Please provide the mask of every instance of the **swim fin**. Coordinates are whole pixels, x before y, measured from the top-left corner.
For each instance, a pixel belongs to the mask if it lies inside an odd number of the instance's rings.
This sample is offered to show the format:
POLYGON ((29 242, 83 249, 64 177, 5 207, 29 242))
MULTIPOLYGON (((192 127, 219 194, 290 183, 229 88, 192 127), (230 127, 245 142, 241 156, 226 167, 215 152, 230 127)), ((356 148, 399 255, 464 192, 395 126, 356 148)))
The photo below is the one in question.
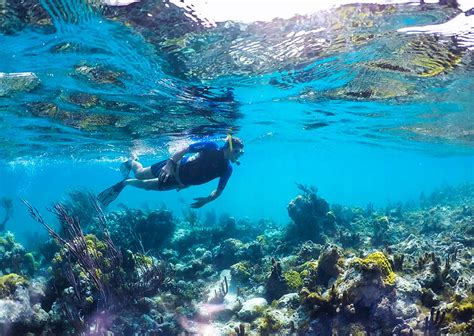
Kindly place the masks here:
POLYGON ((124 180, 122 180, 122 181, 103 191, 97 196, 98 201, 105 207, 106 207, 111 203, 119 196, 120 192, 124 189, 125 185, 124 180))

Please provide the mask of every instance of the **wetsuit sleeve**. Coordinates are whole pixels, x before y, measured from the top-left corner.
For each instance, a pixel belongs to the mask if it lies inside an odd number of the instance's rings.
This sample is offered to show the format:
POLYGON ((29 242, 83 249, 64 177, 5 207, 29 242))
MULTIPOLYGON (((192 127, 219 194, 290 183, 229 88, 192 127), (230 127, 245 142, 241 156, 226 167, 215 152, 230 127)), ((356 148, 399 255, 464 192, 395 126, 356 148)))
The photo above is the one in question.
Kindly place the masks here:
POLYGON ((215 142, 207 141, 203 141, 201 142, 197 142, 190 145, 189 144, 188 151, 190 153, 196 153, 207 150, 214 150, 219 148, 219 147, 215 142))
POLYGON ((217 189, 221 190, 222 191, 225 187, 232 173, 233 169, 230 163, 229 162, 227 169, 224 174, 220 177, 217 189))

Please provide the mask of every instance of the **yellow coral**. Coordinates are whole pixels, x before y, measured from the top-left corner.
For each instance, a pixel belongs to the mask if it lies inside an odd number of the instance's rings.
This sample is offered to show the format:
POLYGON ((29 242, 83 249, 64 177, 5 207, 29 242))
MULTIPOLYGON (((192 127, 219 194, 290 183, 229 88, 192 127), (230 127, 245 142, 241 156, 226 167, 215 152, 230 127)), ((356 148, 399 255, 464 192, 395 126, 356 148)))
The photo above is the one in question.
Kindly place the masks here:
POLYGON ((472 318, 474 311, 474 304, 471 302, 467 302, 465 303, 460 305, 458 314, 461 319, 469 320, 472 318))
POLYGON ((374 271, 378 271, 382 276, 383 283, 388 286, 393 286, 395 283, 396 275, 393 271, 390 263, 385 255, 381 252, 377 251, 368 255, 368 256, 363 259, 359 258, 356 258, 353 263, 355 266, 360 268, 363 270, 374 271))
POLYGON ((447 320, 455 321, 462 321, 467 322, 471 320, 474 316, 474 295, 470 295, 462 300, 462 301, 454 303, 447 316, 447 320))
POLYGON ((87 249, 87 253, 91 256, 97 259, 98 259, 102 258, 103 254, 103 253, 107 248, 106 244, 97 238, 94 234, 88 234, 84 236, 86 244, 87 249))
POLYGON ((255 323, 257 331, 261 334, 273 334, 276 332, 281 331, 282 327, 283 327, 280 321, 275 318, 270 312, 271 311, 266 311, 263 315, 263 316, 256 319, 254 325, 255 323))
POLYGON ((62 254, 57 252, 54 256, 52 262, 54 264, 59 264, 63 261, 62 254))
POLYGON ((327 299, 326 299, 320 294, 316 292, 310 292, 305 299, 304 302, 312 306, 317 305, 322 305, 327 303, 327 299))
POLYGON ((449 326, 449 333, 453 335, 467 335, 469 331, 470 327, 470 324, 468 323, 462 322, 464 323, 454 323, 449 326))
POLYGON ((289 288, 294 290, 302 288, 303 284, 303 282, 300 275, 297 271, 291 270, 289 271, 288 271, 283 274, 287 284, 289 288))
POLYGON ((134 261, 144 266, 149 267, 153 266, 153 259, 149 256, 148 256, 141 254, 135 254, 134 256, 133 254, 134 261))
POLYGON ((305 262, 303 265, 304 268, 309 270, 310 271, 316 271, 318 267, 318 261, 316 261, 312 260, 312 261, 305 262))
POLYGON ((3 298, 8 296, 12 294, 18 286, 24 285, 27 283, 26 279, 19 275, 14 273, 11 273, 0 277, 0 298, 3 298))
POLYGON ((239 262, 235 264, 231 267, 237 272, 243 274, 247 276, 250 276, 250 272, 249 270, 250 266, 248 262, 239 262))

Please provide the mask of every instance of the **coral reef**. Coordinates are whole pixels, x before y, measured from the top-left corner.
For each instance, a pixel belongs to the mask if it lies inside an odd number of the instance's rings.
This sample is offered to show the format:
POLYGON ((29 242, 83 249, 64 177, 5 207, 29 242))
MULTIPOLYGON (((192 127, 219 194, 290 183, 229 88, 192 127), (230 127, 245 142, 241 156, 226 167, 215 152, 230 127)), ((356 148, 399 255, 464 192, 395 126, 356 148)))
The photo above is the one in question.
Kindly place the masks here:
POLYGON ((444 195, 439 201, 450 200, 447 204, 424 204, 420 207, 396 205, 377 210, 372 204, 365 209, 329 204, 308 187, 299 186, 304 193, 290 202, 292 221, 286 231, 271 221, 252 222, 223 216, 217 221, 215 215, 206 217, 204 226, 195 212, 185 211, 180 219, 164 209, 147 212, 127 208, 104 215, 95 202, 78 193, 67 206, 59 204, 52 209, 61 223, 57 234, 31 205, 27 205, 31 215, 47 229, 57 247, 48 242, 40 250, 29 253, 8 233, 0 238, 1 265, 0 286, 0 326, 5 334, 31 333, 76 334, 90 329, 97 333, 176 335, 184 334, 245 335, 281 335, 376 334, 410 335, 471 334, 474 329, 472 250, 473 233, 470 229, 474 212, 469 188, 453 189, 451 193, 465 192, 464 197, 444 195), (297 227, 310 235, 301 235, 297 227), (359 237, 355 243, 347 237, 359 237), (78 219, 90 222, 81 224, 78 219), (291 238, 290 232, 299 236, 291 238))
POLYGON ((389 286, 395 285, 396 275, 393 271, 390 263, 386 256, 381 252, 375 252, 362 259, 358 258, 353 261, 353 265, 357 268, 366 272, 371 273, 375 273, 381 277, 384 285, 389 286))
POLYGON ((317 192, 316 188, 298 184, 297 187, 303 191, 303 195, 300 195, 291 201, 287 208, 290 218, 294 221, 295 227, 289 227, 288 236, 293 237, 309 237, 314 241, 323 241, 323 233, 331 232, 335 229, 334 224, 335 222, 333 213, 329 212, 329 204, 323 199, 317 196, 317 192))
POLYGON ((137 209, 125 209, 124 211, 108 214, 107 217, 111 237, 117 244, 123 248, 144 253, 153 250, 160 249, 165 242, 171 239, 176 227, 171 211, 164 209, 159 209, 147 213, 137 209))
POLYGON ((0 235, 0 275, 12 273, 15 273, 26 276, 32 276, 39 266, 32 252, 27 252, 22 245, 15 241, 14 235, 10 232, 6 232, 4 235, 0 235))
MULTIPOLYGON (((141 301, 165 288, 169 280, 166 274, 166 266, 155 258, 141 254, 135 254, 125 249, 123 254, 114 244, 106 227, 106 220, 97 203, 94 203, 98 222, 98 228, 102 233, 102 240, 91 234, 84 234, 77 217, 72 217, 67 209, 61 204, 55 204, 54 212, 59 220, 63 231, 63 236, 59 235, 46 223, 37 210, 25 202, 33 218, 45 227, 60 249, 51 262, 52 274, 50 281, 50 287, 54 288, 56 297, 51 306, 55 316, 50 326, 57 332, 69 332, 74 330, 78 332, 92 328, 100 329, 105 327, 109 328, 114 319, 126 307, 141 305, 141 301), (110 320, 105 322, 103 317, 93 321, 84 320, 83 315, 89 315, 104 314, 105 311, 110 320)), ((161 329, 156 325, 155 330, 161 329)))

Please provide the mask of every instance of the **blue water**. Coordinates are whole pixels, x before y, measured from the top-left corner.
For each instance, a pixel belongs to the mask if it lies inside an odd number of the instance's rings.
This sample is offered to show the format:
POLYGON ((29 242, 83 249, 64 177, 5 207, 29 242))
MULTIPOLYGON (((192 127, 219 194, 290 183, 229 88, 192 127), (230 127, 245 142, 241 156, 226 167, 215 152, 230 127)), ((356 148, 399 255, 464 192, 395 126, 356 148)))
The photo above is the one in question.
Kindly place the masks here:
MULTIPOLYGON (((166 158, 181 146, 200 139, 223 139, 230 129, 246 143, 245 152, 221 198, 197 211, 201 218, 211 211, 254 220, 268 217, 283 225, 289 221, 285 206, 298 192, 295 183, 312 184, 328 202, 364 207, 370 202, 381 208, 399 202, 416 202, 422 192, 429 193, 443 186, 474 181, 473 60, 471 51, 458 47, 448 38, 437 41, 429 35, 400 34, 397 29, 409 26, 444 23, 456 14, 453 10, 435 6, 426 12, 411 6, 394 7, 390 10, 368 10, 370 25, 361 18, 361 26, 337 25, 330 20, 357 21, 357 13, 345 16, 336 10, 330 14, 318 13, 296 20, 251 24, 238 30, 235 25, 207 27, 182 15, 167 19, 167 10, 152 2, 144 3, 149 12, 164 10, 164 14, 147 17, 136 12, 118 13, 106 8, 84 7, 82 2, 45 2, 40 3, 53 20, 45 25, 27 25, 16 31, 0 34, 0 73, 32 72, 40 79, 40 85, 30 90, 20 90, 0 97, 0 195, 14 199, 14 216, 6 228, 24 237, 43 230, 29 218, 20 200, 26 199, 41 210, 66 197, 71 190, 82 189, 98 192, 120 180, 119 164, 133 150, 144 164, 152 164, 166 158), (373 67, 374 63, 383 61, 404 69, 396 71, 373 67), (103 68, 102 76, 78 68, 82 66, 103 68), (36 109, 39 103, 53 103, 58 110, 36 109), (430 52, 424 51, 419 42, 438 46, 430 52), (69 4, 71 9, 55 10, 53 4, 69 4), (326 28, 322 33, 310 33, 320 27, 326 28), (446 61, 448 50, 456 50, 446 61)), ((207 195, 218 183, 214 182, 180 191, 156 192, 127 188, 109 210, 115 210, 121 205, 150 209, 165 206, 173 210, 176 217, 181 217, 194 198, 207 195)))

